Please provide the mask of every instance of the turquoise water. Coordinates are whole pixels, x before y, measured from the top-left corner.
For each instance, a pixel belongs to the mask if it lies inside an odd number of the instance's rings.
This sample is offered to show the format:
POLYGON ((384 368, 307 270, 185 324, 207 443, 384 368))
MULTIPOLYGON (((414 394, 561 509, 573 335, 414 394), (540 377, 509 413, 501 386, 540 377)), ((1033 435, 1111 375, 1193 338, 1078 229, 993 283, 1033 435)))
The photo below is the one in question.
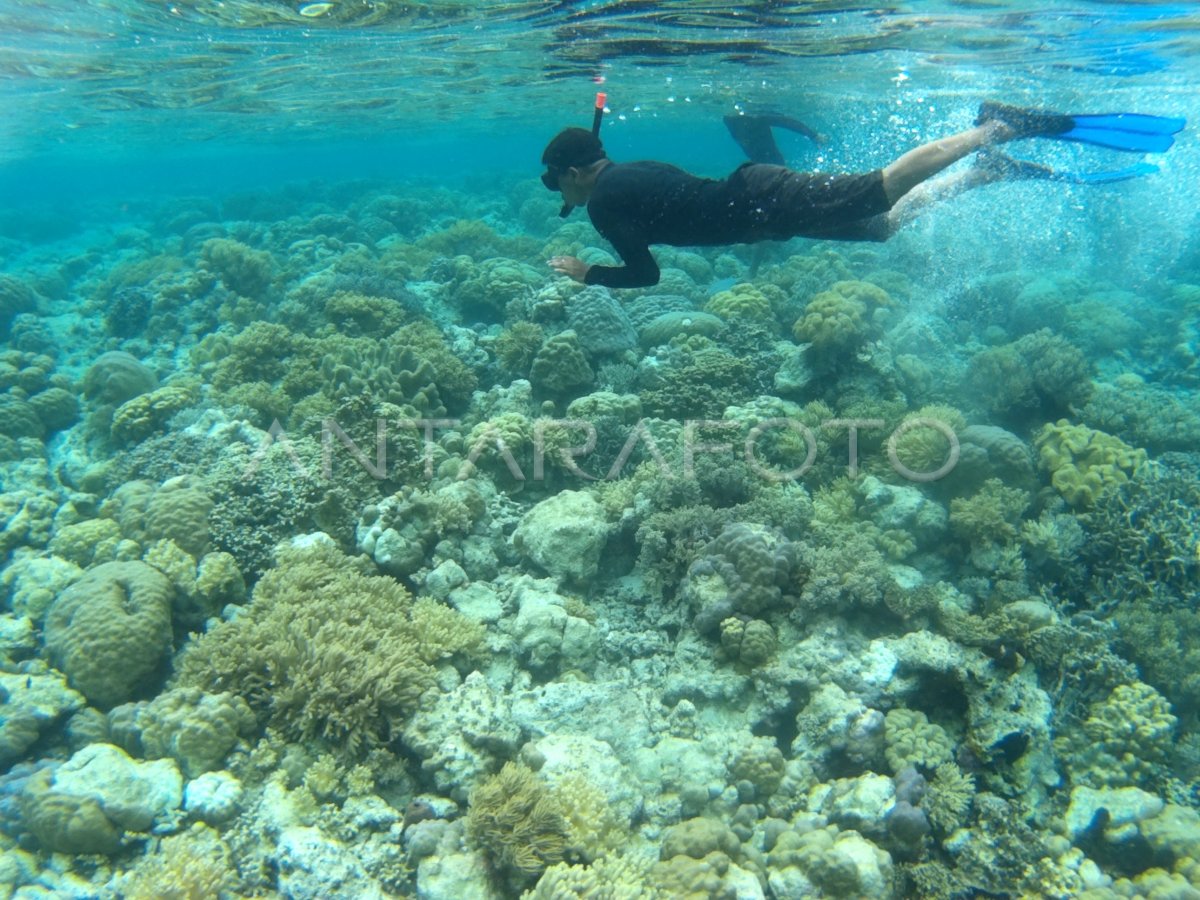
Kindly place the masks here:
POLYGON ((706 2, 0 2, 0 889, 0 897, 599 898, 1200 897, 1200 486, 1200 290, 1197 11, 1181 2, 710 3, 706 2), (1037 137, 1002 148, 1060 177, 1019 179, 972 153, 926 184, 946 191, 883 242, 793 240, 711 247, 652 246, 662 280, 644 289, 585 288, 551 270, 551 257, 619 266, 611 244, 539 183, 541 151, 562 126, 589 126, 596 91, 607 94, 601 137, 612 161, 659 159, 720 179, 744 161, 721 117, 777 111, 805 121, 823 140, 775 130, 781 155, 797 171, 864 172, 972 126, 982 100, 1075 112, 1137 112, 1187 119, 1169 151, 1142 154, 1037 137), (1156 170, 1104 185, 1073 177, 1142 163, 1156 170))

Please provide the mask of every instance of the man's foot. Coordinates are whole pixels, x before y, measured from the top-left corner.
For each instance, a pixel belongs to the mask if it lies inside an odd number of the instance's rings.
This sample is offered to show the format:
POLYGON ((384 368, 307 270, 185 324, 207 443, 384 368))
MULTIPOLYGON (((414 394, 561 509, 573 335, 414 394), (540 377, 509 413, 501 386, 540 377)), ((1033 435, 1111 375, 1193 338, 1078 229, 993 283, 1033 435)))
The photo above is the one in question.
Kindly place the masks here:
POLYGON ((994 149, 985 149, 978 152, 973 163, 973 169, 987 182, 1026 180, 1060 180, 1060 173, 1051 167, 1025 160, 1014 158, 994 149))
POLYGON ((1011 130, 1013 138, 1059 135, 1071 130, 1075 125, 1073 117, 1058 113, 1014 106, 988 101, 981 104, 975 122, 976 126, 992 122, 1002 122, 1011 130))

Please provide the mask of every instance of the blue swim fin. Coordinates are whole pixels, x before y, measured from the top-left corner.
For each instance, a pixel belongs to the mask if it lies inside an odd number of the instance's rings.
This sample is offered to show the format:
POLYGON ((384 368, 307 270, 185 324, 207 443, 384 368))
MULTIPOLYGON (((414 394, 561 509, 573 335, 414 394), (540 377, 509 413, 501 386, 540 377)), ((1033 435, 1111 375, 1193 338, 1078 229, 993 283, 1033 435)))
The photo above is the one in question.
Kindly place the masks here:
POLYGON ((1090 185, 1114 183, 1158 172, 1158 167, 1150 163, 1140 162, 1131 166, 1118 169, 1081 173, 1057 169, 1029 160, 1013 157, 994 149, 980 151, 975 167, 989 174, 995 181, 1040 180, 1090 185))
POLYGON ((1115 115, 1081 116, 1074 117, 1076 124, 1071 130, 1051 137, 1063 140, 1085 143, 1126 152, 1165 152, 1174 144, 1174 137, 1185 125, 1184 119, 1169 117, 1158 117, 1135 114, 1117 114, 1115 115), (1120 122, 1120 125, 1100 124, 1107 122, 1120 122))
POLYGON ((994 120, 1002 121, 1015 131, 1018 137, 1041 137, 1089 144, 1127 152, 1164 152, 1174 144, 1174 136, 1186 126, 1185 118, 1158 116, 1136 113, 1087 114, 1072 115, 1017 107, 991 102, 981 104, 976 124, 994 120))

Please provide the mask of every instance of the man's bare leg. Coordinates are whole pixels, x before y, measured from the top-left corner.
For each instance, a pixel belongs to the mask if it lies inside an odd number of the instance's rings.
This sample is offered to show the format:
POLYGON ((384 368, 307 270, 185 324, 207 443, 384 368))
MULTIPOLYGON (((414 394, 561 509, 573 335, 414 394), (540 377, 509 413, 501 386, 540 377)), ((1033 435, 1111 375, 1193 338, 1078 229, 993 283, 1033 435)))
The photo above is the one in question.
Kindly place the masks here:
POLYGON ((954 163, 979 149, 1009 140, 1014 136, 1013 130, 1003 122, 993 120, 968 130, 921 146, 909 151, 883 169, 883 186, 888 200, 894 204, 916 187, 954 163))
POLYGON ((971 189, 995 182, 997 177, 978 168, 973 167, 926 180, 900 198, 886 214, 889 226, 888 233, 892 234, 911 222, 930 206, 954 198, 971 189))

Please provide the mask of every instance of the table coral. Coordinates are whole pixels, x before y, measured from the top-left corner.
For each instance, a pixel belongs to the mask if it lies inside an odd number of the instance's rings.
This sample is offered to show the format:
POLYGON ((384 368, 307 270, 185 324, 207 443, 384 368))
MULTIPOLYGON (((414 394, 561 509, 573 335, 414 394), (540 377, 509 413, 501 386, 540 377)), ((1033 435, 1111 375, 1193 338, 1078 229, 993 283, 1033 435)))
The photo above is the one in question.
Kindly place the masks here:
POLYGON ((67 675, 70 683, 96 705, 110 708, 155 685, 171 645, 172 588, 165 576, 143 562, 108 562, 86 572, 81 579, 60 593, 47 612, 44 633, 45 649, 53 664, 67 675))

